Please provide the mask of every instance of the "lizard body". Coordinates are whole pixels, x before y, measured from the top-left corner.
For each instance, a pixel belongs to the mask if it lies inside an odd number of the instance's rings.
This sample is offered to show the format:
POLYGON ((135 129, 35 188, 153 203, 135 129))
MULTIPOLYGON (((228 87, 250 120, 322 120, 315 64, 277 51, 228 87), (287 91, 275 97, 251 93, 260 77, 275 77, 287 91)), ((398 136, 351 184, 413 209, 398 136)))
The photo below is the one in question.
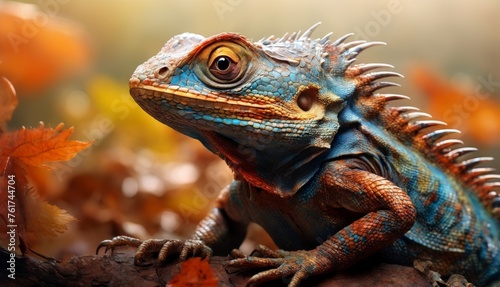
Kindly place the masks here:
POLYGON ((363 49, 382 43, 358 41, 344 43, 349 34, 331 43, 328 35, 321 39, 310 39, 314 26, 301 35, 297 33, 279 38, 270 37, 253 43, 237 33, 224 33, 207 38, 189 33, 178 35, 168 41, 159 53, 137 68, 130 81, 131 94, 139 105, 153 117, 182 133, 197 139, 227 162, 234 172, 234 181, 222 192, 213 212, 200 223, 192 239, 184 242, 169 240, 139 242, 120 237, 100 244, 108 249, 128 242, 140 246, 136 257, 138 262, 147 252, 158 251, 160 261, 176 251, 185 259, 191 252, 205 257, 215 253, 224 255, 240 245, 250 222, 259 223, 282 250, 273 251, 261 246, 254 256, 245 257, 237 252, 229 265, 233 267, 269 269, 250 278, 249 285, 291 276, 290 286, 297 286, 300 281, 310 276, 344 269, 376 253, 387 262, 410 265, 416 260, 430 260, 432 269, 446 276, 459 273, 481 286, 500 280, 500 197, 496 192, 499 176, 491 173, 492 169, 475 166, 491 158, 459 159, 475 149, 461 146, 462 142, 449 136, 457 130, 442 129, 443 122, 425 119, 427 115, 412 107, 391 107, 386 103, 406 96, 378 93, 379 89, 397 84, 378 80, 400 74, 373 69, 392 67, 384 64, 354 64, 355 58, 363 49))

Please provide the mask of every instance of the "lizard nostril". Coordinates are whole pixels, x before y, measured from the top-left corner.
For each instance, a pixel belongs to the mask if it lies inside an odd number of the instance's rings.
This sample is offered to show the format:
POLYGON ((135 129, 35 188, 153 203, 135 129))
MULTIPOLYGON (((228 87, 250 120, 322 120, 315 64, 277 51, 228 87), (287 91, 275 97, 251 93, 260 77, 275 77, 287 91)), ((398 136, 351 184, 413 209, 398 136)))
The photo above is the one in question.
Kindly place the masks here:
POLYGON ((165 79, 167 77, 168 73, 169 70, 167 66, 163 66, 156 70, 155 69, 154 76, 157 78, 161 79, 165 79))

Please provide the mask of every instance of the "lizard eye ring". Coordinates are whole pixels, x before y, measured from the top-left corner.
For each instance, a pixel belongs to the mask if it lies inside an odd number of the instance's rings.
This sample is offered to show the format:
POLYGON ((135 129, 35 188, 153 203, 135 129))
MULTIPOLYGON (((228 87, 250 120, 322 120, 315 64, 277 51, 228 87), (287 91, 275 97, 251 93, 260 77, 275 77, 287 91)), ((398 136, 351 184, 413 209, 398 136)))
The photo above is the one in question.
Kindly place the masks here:
POLYGON ((219 42, 208 46, 202 50, 198 57, 195 67, 195 71, 199 79, 205 83, 206 85, 214 88, 225 89, 233 88, 241 84, 249 76, 251 53, 247 48, 235 42, 219 42))

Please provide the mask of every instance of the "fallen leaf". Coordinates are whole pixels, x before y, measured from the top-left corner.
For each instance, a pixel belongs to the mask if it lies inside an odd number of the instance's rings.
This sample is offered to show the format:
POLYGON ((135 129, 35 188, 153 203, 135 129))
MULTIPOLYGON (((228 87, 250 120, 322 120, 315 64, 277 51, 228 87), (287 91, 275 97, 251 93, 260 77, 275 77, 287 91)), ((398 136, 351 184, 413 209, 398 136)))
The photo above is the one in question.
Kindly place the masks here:
POLYGON ((188 259, 187 261, 181 263, 181 269, 180 273, 175 276, 166 286, 169 287, 193 287, 197 286, 210 287, 215 287, 218 285, 218 281, 216 277, 214 277, 213 272, 209 264, 207 259, 202 259, 198 257, 188 259))

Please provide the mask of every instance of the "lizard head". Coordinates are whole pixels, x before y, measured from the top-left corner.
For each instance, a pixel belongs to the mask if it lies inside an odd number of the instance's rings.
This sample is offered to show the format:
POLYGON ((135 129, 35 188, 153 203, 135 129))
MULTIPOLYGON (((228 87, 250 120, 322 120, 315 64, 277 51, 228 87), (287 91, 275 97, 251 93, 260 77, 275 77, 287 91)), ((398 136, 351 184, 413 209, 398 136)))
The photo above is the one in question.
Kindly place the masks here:
MULTIPOLYGON (((296 170, 307 169, 318 156, 328 149, 340 126, 338 115, 346 105, 346 99, 356 91, 355 77, 346 77, 345 72, 359 50, 351 49, 360 45, 341 46, 346 36, 331 44, 326 35, 323 39, 313 39, 309 37, 319 22, 301 35, 294 34, 280 38, 271 37, 252 43, 237 33, 224 33, 207 38, 187 32, 174 37, 167 42, 158 54, 148 60, 136 69, 130 81, 130 91, 136 102, 150 115, 180 132, 199 140, 209 149, 224 158, 231 167, 246 170, 246 179, 272 177, 284 170, 296 170), (256 172, 264 173, 255 176, 256 172)), ((309 179, 311 171, 303 171, 304 175, 298 175, 293 187, 277 187, 276 183, 266 184, 259 182, 260 187, 278 189, 280 194, 295 191, 309 179)))

